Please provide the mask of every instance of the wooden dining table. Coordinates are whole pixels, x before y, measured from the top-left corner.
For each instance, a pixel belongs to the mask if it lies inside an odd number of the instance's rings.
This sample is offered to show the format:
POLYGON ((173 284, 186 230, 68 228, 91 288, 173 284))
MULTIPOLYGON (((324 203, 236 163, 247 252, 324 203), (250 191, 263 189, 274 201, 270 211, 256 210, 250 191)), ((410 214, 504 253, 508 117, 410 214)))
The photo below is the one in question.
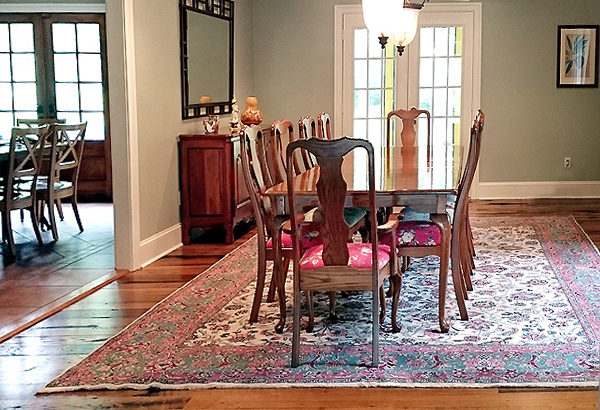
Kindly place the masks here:
MULTIPOLYGON (((457 194, 463 162, 464 150, 462 146, 441 144, 429 146, 395 146, 375 147, 375 168, 376 202, 377 206, 386 208, 401 207, 408 207, 419 213, 446 214, 449 197, 457 194)), ((358 150, 345 156, 342 166, 342 173, 347 185, 346 207, 368 207, 368 174, 366 154, 358 150)), ((294 192, 300 207, 318 206, 317 190, 316 185, 319 179, 320 170, 319 165, 293 178, 294 192)), ((271 198, 274 213, 279 216, 289 215, 287 200, 288 185, 285 181, 268 189, 265 194, 271 198)), ((283 286, 286 277, 280 273, 282 269, 281 264, 274 264, 274 274, 280 279, 275 281, 283 286)), ((281 330, 285 321, 285 301, 280 301, 280 321, 275 328, 281 330)), ((276 253, 280 247, 278 243, 273 244, 276 253)), ((276 262, 281 259, 276 255, 276 262)))

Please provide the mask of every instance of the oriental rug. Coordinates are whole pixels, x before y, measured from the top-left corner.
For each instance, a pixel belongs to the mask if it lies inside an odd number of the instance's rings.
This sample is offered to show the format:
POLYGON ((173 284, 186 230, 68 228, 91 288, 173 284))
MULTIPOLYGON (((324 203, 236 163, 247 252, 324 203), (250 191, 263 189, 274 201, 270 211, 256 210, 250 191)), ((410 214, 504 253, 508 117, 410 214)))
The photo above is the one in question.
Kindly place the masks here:
MULTIPOLYGON (((415 260, 404 276, 399 313, 402 330, 398 333, 390 333, 389 314, 380 331, 380 364, 376 369, 371 367, 369 292, 338 296, 337 312, 342 318, 336 324, 327 320, 327 295, 315 298, 316 321, 313 333, 301 332, 301 366, 290 368, 291 340, 291 319, 282 335, 273 331, 278 317, 277 303, 262 302, 259 323, 248 323, 256 272, 255 239, 246 243, 168 297, 76 365, 48 384, 41 392, 104 389, 185 389, 215 387, 391 386, 404 387, 521 387, 596 386, 598 382, 598 339, 600 332, 600 257, 598 251, 572 217, 496 217, 472 219, 477 257, 468 303, 469 321, 460 321, 451 282, 448 291, 447 315, 451 323, 449 334, 439 334, 437 317, 438 259, 434 257, 415 260)), ((288 319, 293 315, 288 300, 288 319)))

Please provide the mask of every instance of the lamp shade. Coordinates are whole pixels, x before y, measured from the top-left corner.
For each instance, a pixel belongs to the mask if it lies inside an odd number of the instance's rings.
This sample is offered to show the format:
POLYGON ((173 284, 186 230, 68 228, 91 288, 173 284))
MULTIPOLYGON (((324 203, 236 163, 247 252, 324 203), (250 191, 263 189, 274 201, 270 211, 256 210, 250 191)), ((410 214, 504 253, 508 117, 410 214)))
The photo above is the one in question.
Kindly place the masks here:
POLYGON ((364 16, 365 25, 369 31, 378 35, 388 36, 395 24, 394 20, 397 15, 402 12, 404 0, 362 0, 363 18, 364 16))
POLYGON ((390 25, 388 33, 389 40, 396 46, 406 46, 412 42, 415 38, 418 26, 418 18, 420 9, 409 7, 405 7, 400 11, 396 11, 394 16, 393 23, 390 25))

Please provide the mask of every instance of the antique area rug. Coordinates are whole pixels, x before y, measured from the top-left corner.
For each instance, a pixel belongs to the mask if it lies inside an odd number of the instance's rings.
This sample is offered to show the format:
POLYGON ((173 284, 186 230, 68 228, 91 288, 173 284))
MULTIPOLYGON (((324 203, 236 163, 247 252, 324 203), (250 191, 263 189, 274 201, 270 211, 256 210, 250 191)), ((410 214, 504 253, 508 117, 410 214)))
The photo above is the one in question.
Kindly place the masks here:
POLYGON ((369 293, 338 296, 337 312, 343 319, 335 325, 327 320, 327 296, 317 297, 315 331, 301 334, 301 366, 290 369, 291 337, 291 307, 288 311, 287 329, 280 335, 273 330, 278 318, 277 302, 262 304, 259 323, 248 323, 256 272, 255 241, 249 241, 168 297, 76 365, 48 384, 42 393, 88 389, 183 389, 221 387, 391 386, 402 387, 521 387, 598 386, 598 338, 600 330, 600 257, 598 251, 572 217, 498 217, 472 219, 477 253, 472 292, 467 303, 470 320, 460 321, 451 282, 448 291, 447 314, 451 321, 450 333, 438 333, 437 309, 438 259, 434 257, 416 260, 404 277, 399 317, 402 327, 401 333, 389 333, 389 310, 380 335, 380 364, 378 368, 370 368, 369 293))

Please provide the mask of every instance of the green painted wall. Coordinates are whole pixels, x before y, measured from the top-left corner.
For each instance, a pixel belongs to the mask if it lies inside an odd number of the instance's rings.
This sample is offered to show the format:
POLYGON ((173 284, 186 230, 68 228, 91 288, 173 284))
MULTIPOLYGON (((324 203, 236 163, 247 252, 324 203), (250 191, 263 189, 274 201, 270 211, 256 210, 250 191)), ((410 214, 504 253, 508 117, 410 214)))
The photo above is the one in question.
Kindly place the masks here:
MULTIPOLYGON (((540 0, 482 0, 483 7, 482 28, 482 63, 481 107, 487 113, 480 169, 480 182, 537 181, 600 181, 600 167, 597 159, 600 152, 600 89, 556 89, 555 83, 557 25, 562 24, 600 24, 600 0, 586 0, 567 2, 540 0), (572 168, 567 170, 562 166, 565 155, 572 158, 572 168)), ((339 4, 359 4, 360 0, 297 0, 293 1, 269 0, 254 0, 254 19, 255 91, 266 121, 284 117, 295 120, 305 115, 317 115, 320 111, 334 112, 334 5, 339 4)))

